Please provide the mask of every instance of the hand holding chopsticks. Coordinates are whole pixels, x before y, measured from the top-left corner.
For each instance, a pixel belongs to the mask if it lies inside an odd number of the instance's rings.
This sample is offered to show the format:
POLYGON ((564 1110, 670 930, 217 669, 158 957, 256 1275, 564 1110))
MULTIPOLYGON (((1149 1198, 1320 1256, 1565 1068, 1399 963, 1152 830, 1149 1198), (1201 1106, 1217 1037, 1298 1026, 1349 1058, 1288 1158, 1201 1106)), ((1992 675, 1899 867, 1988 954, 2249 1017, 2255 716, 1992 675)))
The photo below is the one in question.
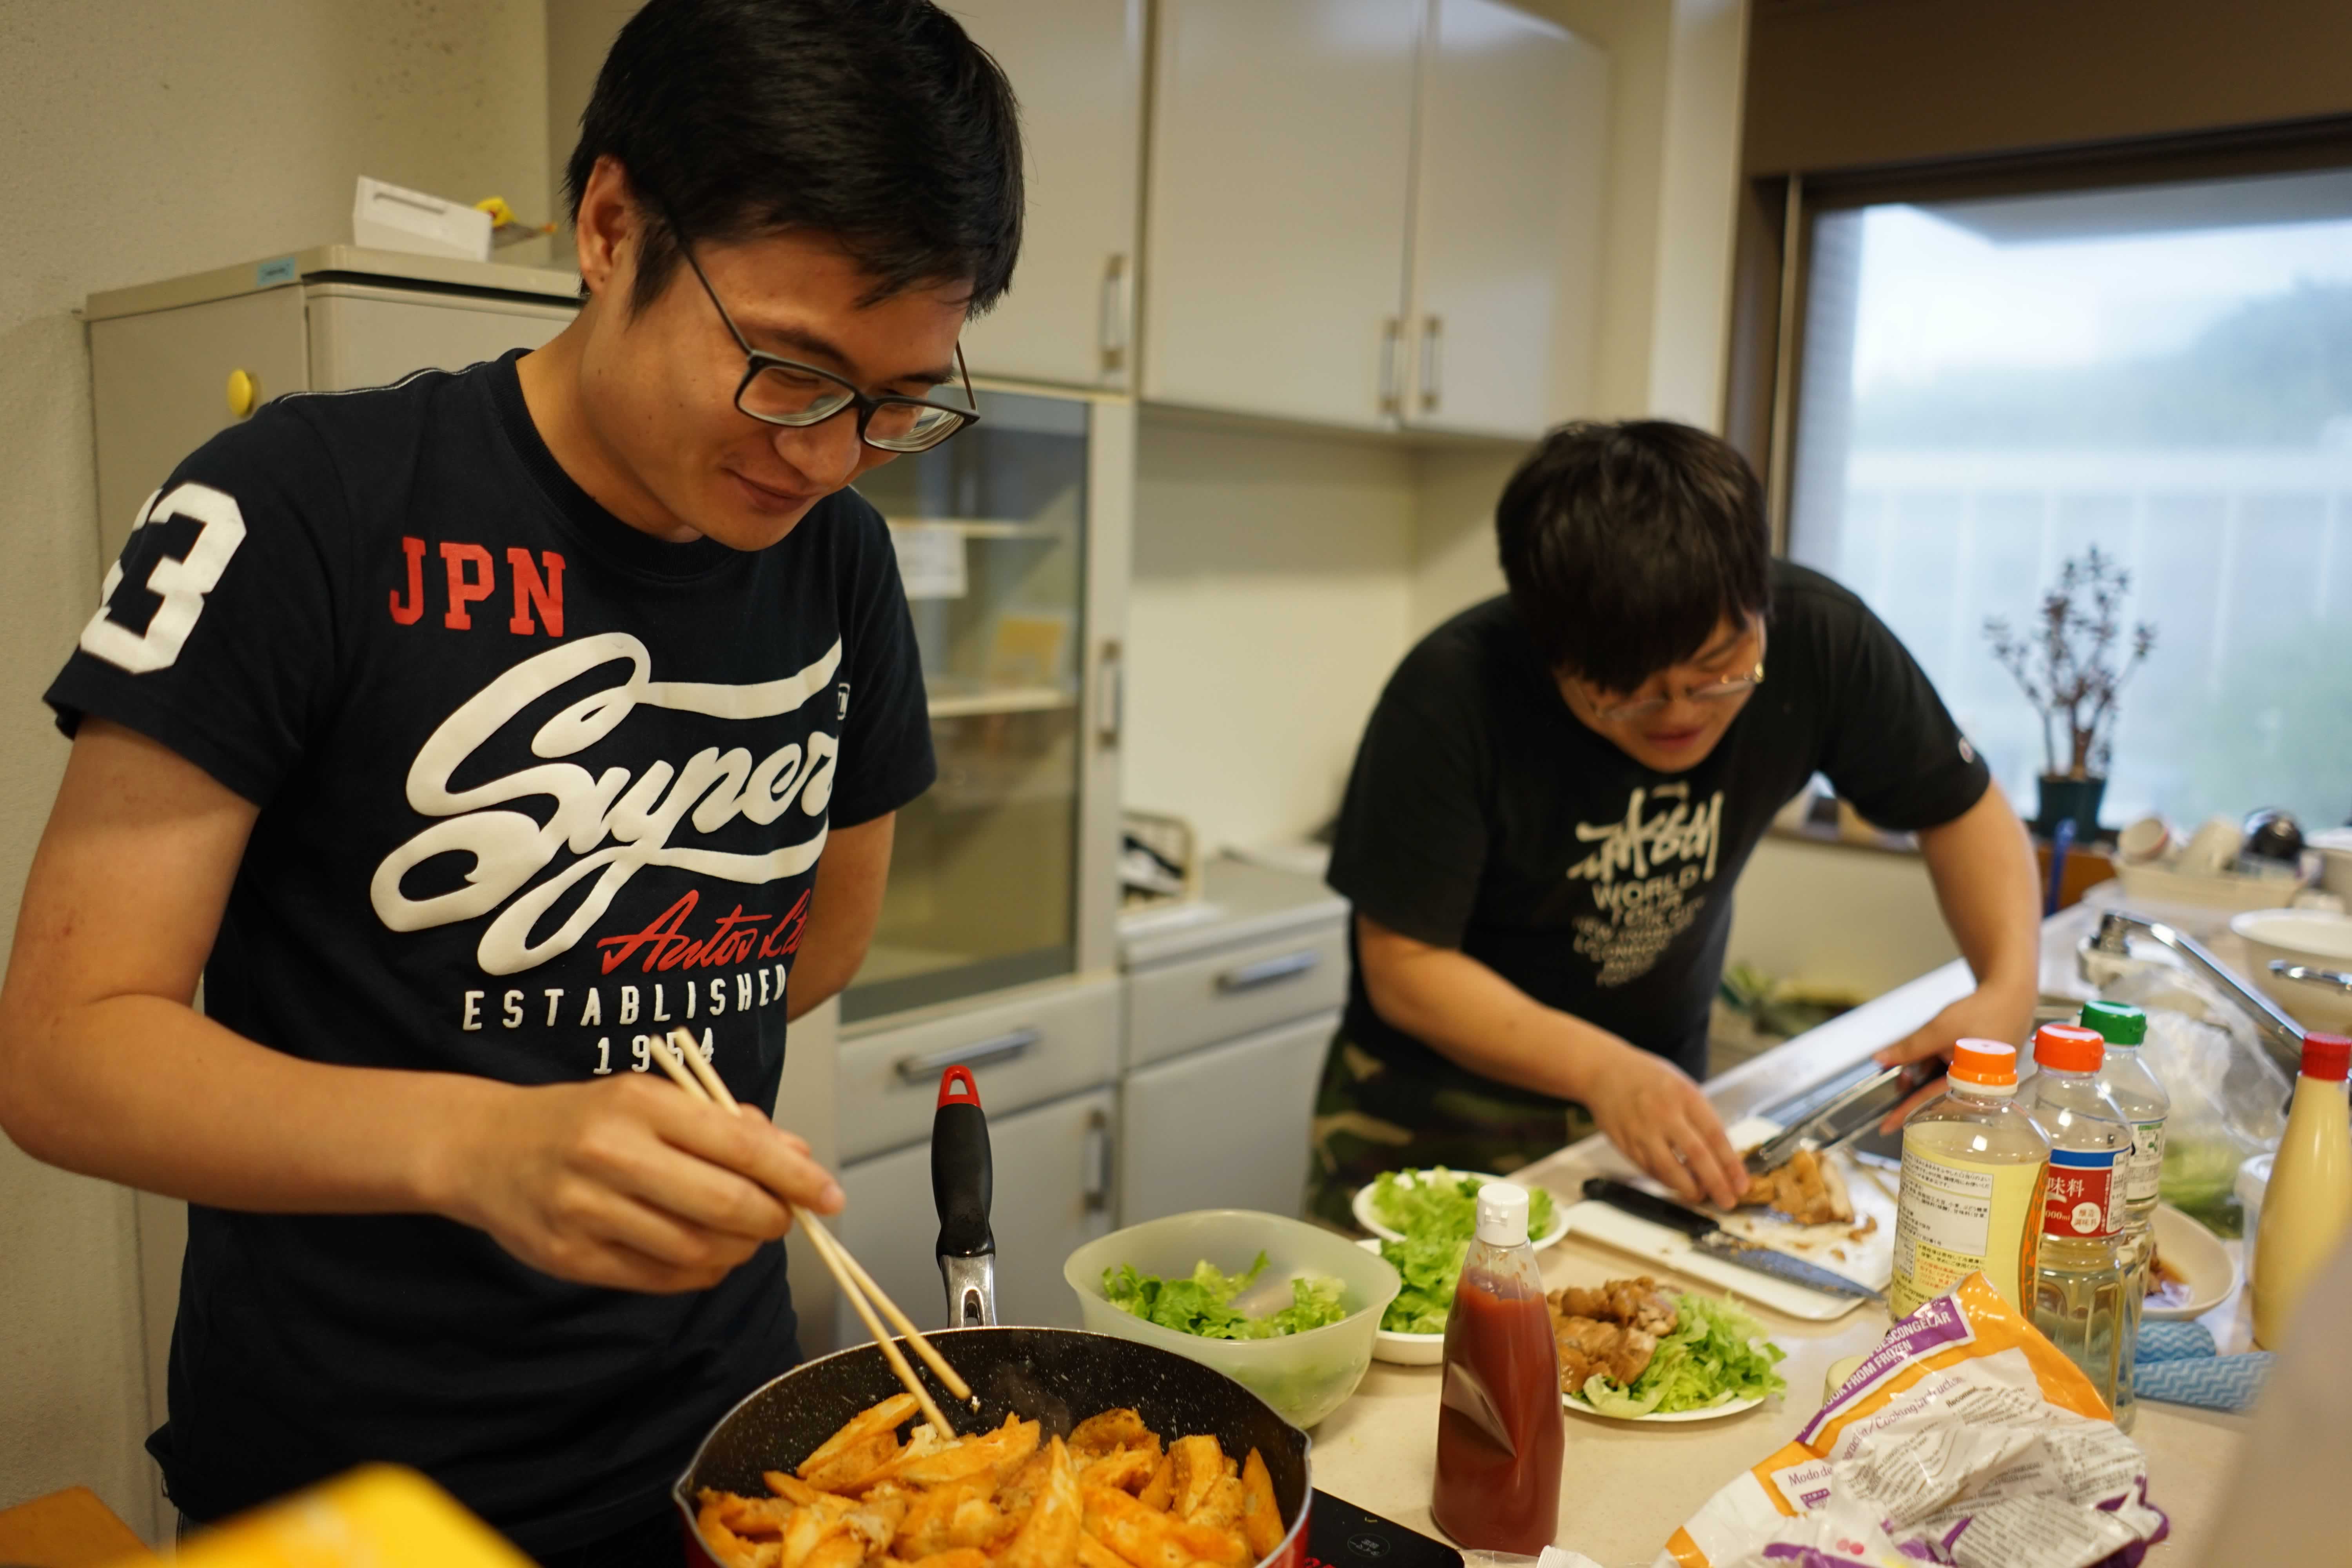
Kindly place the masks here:
MULTIPOLYGON (((942 1441, 953 1439, 954 1431, 877 1315, 877 1305, 957 1400, 971 1400, 971 1388, 812 1211, 795 1206, 794 1213, 804 1226, 810 1241, 903 1385, 915 1397, 926 1419, 942 1441)), ((666 1042, 656 1042, 650 1054, 665 1073, 694 1097, 736 1113, 741 1109, 686 1029, 674 1029, 666 1042)))

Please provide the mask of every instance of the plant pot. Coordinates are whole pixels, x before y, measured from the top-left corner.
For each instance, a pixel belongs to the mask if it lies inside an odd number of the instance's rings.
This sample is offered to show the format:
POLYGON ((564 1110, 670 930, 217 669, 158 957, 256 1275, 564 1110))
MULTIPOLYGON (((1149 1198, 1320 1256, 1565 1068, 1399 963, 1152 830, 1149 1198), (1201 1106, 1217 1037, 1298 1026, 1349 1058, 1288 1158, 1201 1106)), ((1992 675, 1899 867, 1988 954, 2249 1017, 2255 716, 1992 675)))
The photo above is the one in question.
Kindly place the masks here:
POLYGON ((2106 781, 2104 777, 2076 778, 2043 775, 2039 778, 2039 811, 2031 826, 2035 835, 2046 840, 2053 837, 2060 823, 2070 820, 2074 824, 2074 841, 2085 845, 2099 832, 2098 818, 2106 781))

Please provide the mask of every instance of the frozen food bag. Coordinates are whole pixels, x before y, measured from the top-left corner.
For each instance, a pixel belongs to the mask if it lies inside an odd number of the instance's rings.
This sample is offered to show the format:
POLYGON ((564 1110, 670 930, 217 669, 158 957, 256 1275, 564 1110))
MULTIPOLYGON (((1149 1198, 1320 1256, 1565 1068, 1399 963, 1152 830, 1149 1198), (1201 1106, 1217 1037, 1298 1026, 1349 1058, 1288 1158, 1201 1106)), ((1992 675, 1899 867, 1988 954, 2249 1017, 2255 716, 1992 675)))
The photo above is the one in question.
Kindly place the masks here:
POLYGON ((2090 1382, 1978 1272, 1900 1321, 1794 1440, 1720 1489, 1671 1538, 1654 1568, 1917 1568, 1924 1563, 1968 1568, 2129 1568, 2168 1532, 2167 1518, 2147 1500, 2145 1456, 2114 1424, 2090 1382))

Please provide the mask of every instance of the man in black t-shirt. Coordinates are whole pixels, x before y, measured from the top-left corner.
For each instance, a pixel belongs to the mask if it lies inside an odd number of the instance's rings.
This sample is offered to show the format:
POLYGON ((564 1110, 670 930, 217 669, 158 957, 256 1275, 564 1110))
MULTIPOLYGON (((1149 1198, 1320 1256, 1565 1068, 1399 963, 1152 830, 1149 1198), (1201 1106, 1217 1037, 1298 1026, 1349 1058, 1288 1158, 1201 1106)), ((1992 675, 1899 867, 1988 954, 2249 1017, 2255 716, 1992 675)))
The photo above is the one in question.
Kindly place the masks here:
POLYGON ((1508 594, 1466 610, 1423 638, 1392 675, 1366 729, 1339 822, 1328 881, 1353 903, 1351 994, 1318 1093, 1311 1199, 1317 1213, 1344 1224, 1349 1193, 1378 1171, 1412 1163, 1508 1172, 1597 1127, 1638 1165, 1687 1199, 1735 1204, 1746 1180, 1719 1121, 1697 1088, 1730 920, 1730 887, 1772 816, 1819 771, 1872 822, 1916 832, 1945 916, 1979 984, 1881 1058, 1916 1060, 1967 1035, 2021 1039, 2036 996, 2038 937, 2032 858, 2021 825, 1914 660, 1857 598, 1822 576, 1769 556, 1759 487, 1742 458, 1718 439, 1675 424, 1563 426, 1528 458, 1501 496, 1496 526, 1508 594))
POLYGON ((568 168, 584 298, 578 319, 539 352, 347 395, 285 397, 190 455, 143 507, 96 613, 47 695, 73 751, 26 891, 0 1010, 0 1123, 36 1157, 190 1201, 188 1245, 169 1372, 170 1420, 150 1441, 183 1517, 207 1522, 371 1458, 419 1466, 549 1565, 677 1563, 680 1538, 663 1495, 701 1436, 732 1404, 799 1357, 782 1243, 793 1204, 835 1213, 841 1192, 774 1113, 788 1022, 845 985, 865 954, 887 872, 894 815, 934 777, 923 674, 885 524, 847 486, 865 468, 948 438, 976 416, 956 345, 966 321, 1005 289, 1021 233, 1021 160, 1012 93, 994 64, 928 0, 653 0, 616 38, 568 168), (751 1112, 729 1116, 646 1070, 680 1026, 751 1112))

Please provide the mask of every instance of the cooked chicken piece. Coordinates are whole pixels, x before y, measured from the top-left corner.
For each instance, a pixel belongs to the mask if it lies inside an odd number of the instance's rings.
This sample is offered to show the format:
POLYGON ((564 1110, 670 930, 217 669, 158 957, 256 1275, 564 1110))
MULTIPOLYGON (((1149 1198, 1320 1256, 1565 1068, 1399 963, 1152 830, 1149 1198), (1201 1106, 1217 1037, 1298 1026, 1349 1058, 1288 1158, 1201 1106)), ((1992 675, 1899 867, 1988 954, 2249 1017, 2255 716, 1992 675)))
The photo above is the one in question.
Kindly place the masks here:
POLYGON ((1769 1208, 1783 1214, 1801 1225, 1852 1224, 1855 1216, 1847 1185, 1833 1162, 1823 1160, 1815 1151, 1801 1148, 1785 1164, 1751 1178, 1740 1205, 1769 1208))
POLYGON ((1562 1366, 1562 1384, 1564 1391, 1579 1391, 1592 1373, 1601 1373, 1622 1386, 1629 1386, 1647 1367, 1657 1345, 1655 1335, 1622 1323, 1603 1323, 1586 1317, 1556 1318, 1554 1327, 1562 1366))
POLYGON ((1633 1326, 1656 1336, 1672 1332, 1679 1321, 1673 1299, 1660 1291, 1654 1278, 1645 1276, 1610 1281, 1593 1290, 1569 1286, 1550 1298, 1555 1321, 1562 1317, 1588 1319, 1633 1326))

